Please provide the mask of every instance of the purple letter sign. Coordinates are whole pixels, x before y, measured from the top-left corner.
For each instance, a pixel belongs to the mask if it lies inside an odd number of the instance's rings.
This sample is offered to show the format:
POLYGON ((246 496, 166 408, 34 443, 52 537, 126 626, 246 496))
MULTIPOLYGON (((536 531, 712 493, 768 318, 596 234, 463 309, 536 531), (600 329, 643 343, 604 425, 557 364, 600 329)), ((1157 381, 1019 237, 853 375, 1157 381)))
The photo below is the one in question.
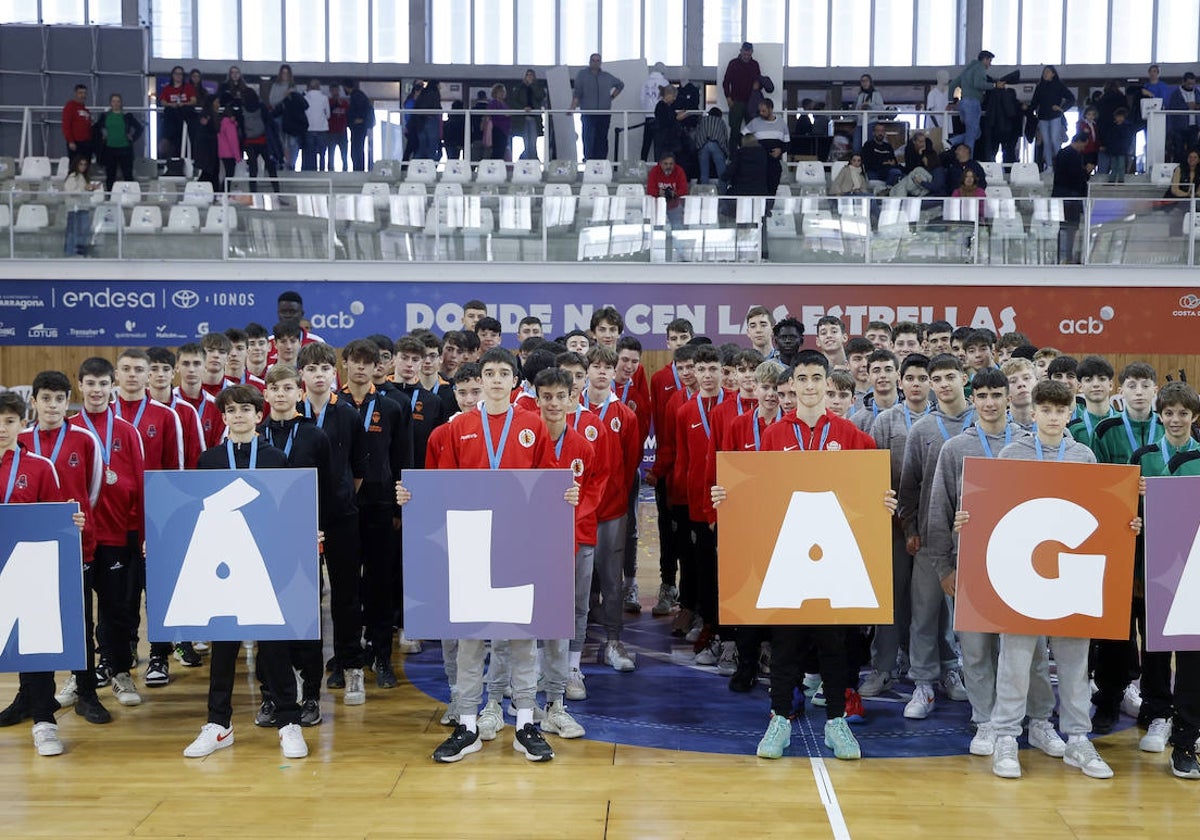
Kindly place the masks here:
POLYGON ((1145 581, 1147 622, 1147 651, 1200 651, 1200 573, 1200 511, 1194 503, 1200 493, 1200 477, 1147 478, 1145 507, 1146 521, 1145 581))
POLYGON ((404 631, 411 638, 442 639, 564 639, 574 635, 574 508, 562 498, 574 479, 570 470, 406 470, 402 479, 413 495, 403 512, 404 631))

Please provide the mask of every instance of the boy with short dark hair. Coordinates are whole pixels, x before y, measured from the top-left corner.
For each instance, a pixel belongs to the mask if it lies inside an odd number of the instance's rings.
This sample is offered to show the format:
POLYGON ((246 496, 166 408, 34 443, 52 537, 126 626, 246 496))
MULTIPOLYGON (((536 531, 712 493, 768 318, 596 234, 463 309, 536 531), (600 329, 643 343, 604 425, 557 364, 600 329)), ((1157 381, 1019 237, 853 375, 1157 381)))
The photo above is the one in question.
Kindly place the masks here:
POLYGON ((592 339, 584 330, 576 329, 569 332, 559 340, 565 345, 568 351, 585 355, 592 345, 592 339))
MULTIPOLYGON (((854 378, 848 371, 841 369, 831 370, 826 386, 826 409, 835 415, 844 419, 850 419, 852 415, 864 414, 866 412, 856 412, 854 404, 854 378)), ((855 416, 855 422, 859 417, 855 416)))
POLYGON ((848 367, 855 381, 855 387, 854 391, 856 400, 860 404, 864 396, 870 391, 871 387, 867 359, 876 348, 870 341, 862 337, 853 337, 847 342, 846 349, 848 367))
POLYGON ((198 416, 205 449, 216 446, 221 441, 224 431, 224 424, 221 414, 217 408, 213 395, 203 389, 203 380, 206 363, 206 351, 198 343, 188 343, 178 347, 176 367, 180 383, 174 390, 174 395, 192 407, 198 416))
POLYGON ((816 339, 817 349, 828 358, 832 367, 845 366, 846 362, 846 355, 845 348, 848 338, 845 326, 839 317, 826 315, 818 319, 816 329, 816 339))
POLYGON ((872 344, 875 349, 886 349, 890 351, 893 334, 892 328, 887 322, 876 320, 868 322, 863 337, 872 344))
POLYGON ((518 340, 523 341, 531 337, 542 337, 543 333, 543 325, 541 319, 536 316, 530 315, 522 318, 518 323, 518 340))
MULTIPOLYGON (((637 419, 639 452, 644 447, 644 443, 649 434, 652 420, 652 409, 649 385, 641 364, 642 344, 635 336, 623 336, 616 342, 617 362, 612 387, 621 403, 632 411, 637 419)), ((626 522, 626 540, 625 544, 623 608, 628 613, 637 614, 642 611, 637 583, 638 553, 638 499, 641 487, 639 458, 639 473, 631 484, 626 522)))
POLYGON ((265 376, 268 365, 268 358, 271 344, 269 334, 264 326, 255 322, 251 322, 245 327, 246 341, 246 369, 249 374, 260 379, 265 376))
POLYGON ((764 359, 773 359, 776 354, 771 341, 771 331, 775 321, 774 315, 767 307, 760 305, 753 305, 748 309, 745 319, 745 329, 752 348, 760 353, 764 359))
POLYGON ((1112 365, 1101 356, 1089 355, 1082 360, 1076 369, 1079 394, 1073 420, 1069 426, 1070 434, 1077 440, 1091 448, 1097 427, 1101 421, 1118 416, 1111 403, 1112 381, 1115 375, 1112 365))
POLYGON ((396 343, 386 335, 377 333, 367 336, 365 340, 375 343, 379 350, 379 361, 372 375, 372 382, 377 390, 381 395, 390 399, 394 399, 398 388, 393 380, 395 368, 394 360, 396 356, 396 343))
POLYGON ((1031 343, 1027 337, 1022 333, 1018 331, 1012 331, 1003 334, 997 343, 998 364, 1001 366, 1012 357, 1014 350, 1018 347, 1031 343))
POLYGON ((226 369, 232 347, 230 340, 221 332, 211 332, 201 337, 200 346, 204 354, 201 386, 204 391, 215 396, 222 390, 237 382, 226 375, 226 369))
POLYGON ((990 331, 979 329, 970 332, 962 341, 962 351, 965 358, 964 367, 966 376, 969 378, 979 371, 996 366, 993 357, 994 338, 990 331))
POLYGON ((177 363, 175 354, 165 347, 150 347, 146 352, 148 363, 147 392, 152 399, 169 407, 179 418, 184 469, 194 469, 202 452, 206 448, 199 415, 190 403, 180 398, 173 390, 172 385, 177 363))
POLYGON ((862 404, 854 413, 853 421, 858 429, 871 434, 871 426, 880 413, 896 405, 898 398, 898 371, 900 364, 896 354, 887 349, 876 349, 867 358, 868 375, 872 386, 870 392, 864 395, 862 404))
POLYGON ((936 355, 952 352, 951 337, 954 330, 951 324, 944 320, 936 320, 927 325, 925 334, 924 347, 925 354, 931 358, 936 355))
POLYGON ((898 363, 902 363, 909 354, 921 351, 922 347, 920 325, 913 322, 903 321, 896 324, 893 329, 892 349, 896 356, 898 363))
POLYGON ((278 362, 295 365, 301 348, 313 342, 307 340, 305 331, 298 322, 280 322, 275 325, 272 339, 272 345, 268 355, 268 367, 278 362))
POLYGON ((804 325, 798 320, 791 316, 787 316, 776 323, 772 329, 773 345, 776 351, 776 358, 783 364, 789 367, 794 366, 797 355, 803 346, 805 331, 804 325))
POLYGON ((475 325, 474 331, 480 341, 480 350, 484 353, 493 348, 501 346, 503 329, 499 319, 484 316, 475 325))
POLYGON ((951 334, 950 341, 950 348, 949 352, 958 357, 965 368, 967 360, 963 344, 967 337, 975 330, 968 326, 962 326, 954 329, 951 334))
MULTIPOLYGON (((249 384, 262 390, 266 387, 264 380, 260 377, 251 373, 248 368, 248 347, 249 337, 246 331, 233 327, 224 330, 224 335, 230 340, 230 349, 226 365, 226 375, 235 382, 239 384, 249 384)), ((265 339, 265 328, 263 332, 265 339)))
MULTIPOLYGON (((1064 382, 1073 389, 1077 390, 1078 384, 1077 371, 1079 362, 1069 355, 1060 355, 1053 359, 1046 367, 1045 376, 1050 379, 1064 382)), ((1079 399, 1077 396, 1077 412, 1079 399)))
POLYGON ((395 342, 393 391, 388 395, 398 401, 408 404, 412 420, 414 462, 417 469, 424 468, 428 440, 434 429, 448 421, 450 414, 443 399, 423 385, 420 378, 420 368, 423 362, 426 346, 421 340, 410 335, 402 337, 395 342))
POLYGON ((462 330, 474 332, 477 324, 482 318, 487 317, 487 308, 485 303, 477 299, 472 299, 463 304, 462 330))

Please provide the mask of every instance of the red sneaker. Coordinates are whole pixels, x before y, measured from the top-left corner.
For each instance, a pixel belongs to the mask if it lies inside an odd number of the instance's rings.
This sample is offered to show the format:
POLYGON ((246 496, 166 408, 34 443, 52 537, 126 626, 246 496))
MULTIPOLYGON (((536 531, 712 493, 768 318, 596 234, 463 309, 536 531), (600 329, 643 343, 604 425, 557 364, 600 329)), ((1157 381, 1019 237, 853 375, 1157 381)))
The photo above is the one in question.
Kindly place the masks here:
POLYGON ((845 716, 848 722, 855 723, 860 723, 865 721, 865 710, 861 696, 855 689, 847 688, 845 694, 845 716))

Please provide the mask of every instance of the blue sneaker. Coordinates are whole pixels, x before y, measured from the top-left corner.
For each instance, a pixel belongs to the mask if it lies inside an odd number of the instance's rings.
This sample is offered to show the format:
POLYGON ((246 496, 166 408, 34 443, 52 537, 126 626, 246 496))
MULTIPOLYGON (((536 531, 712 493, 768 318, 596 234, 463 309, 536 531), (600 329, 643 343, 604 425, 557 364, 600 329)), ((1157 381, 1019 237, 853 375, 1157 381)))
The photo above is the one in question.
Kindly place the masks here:
POLYGON ((789 718, 772 713, 767 730, 757 746, 756 755, 761 758, 777 759, 782 757, 784 750, 790 747, 792 726, 792 722, 789 718))
POLYGON ((833 751, 836 758, 844 760, 856 760, 862 758, 859 745, 844 716, 826 722, 824 732, 825 745, 833 751))

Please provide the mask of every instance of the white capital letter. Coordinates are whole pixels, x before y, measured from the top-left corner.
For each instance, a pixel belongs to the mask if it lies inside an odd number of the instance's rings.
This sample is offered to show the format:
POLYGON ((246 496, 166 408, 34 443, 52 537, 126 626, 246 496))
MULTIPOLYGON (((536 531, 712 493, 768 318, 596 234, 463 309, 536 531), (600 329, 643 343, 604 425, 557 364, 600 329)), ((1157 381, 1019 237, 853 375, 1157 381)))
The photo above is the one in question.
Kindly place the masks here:
POLYGON ((18 651, 22 655, 61 654, 64 648, 59 601, 59 566, 58 543, 54 541, 17 542, 0 576, 0 651, 6 647, 15 626, 19 625, 18 651))
POLYGON ((1200 634, 1200 613, 1192 611, 1200 601, 1200 534, 1199 529, 1194 538, 1164 626, 1163 634, 1167 636, 1200 634))
POLYGON ((528 624, 532 621, 534 602, 534 583, 497 589, 492 586, 491 542, 492 536, 492 510, 474 511, 449 510, 446 514, 447 542, 449 565, 449 620, 454 623, 474 622, 528 624))

